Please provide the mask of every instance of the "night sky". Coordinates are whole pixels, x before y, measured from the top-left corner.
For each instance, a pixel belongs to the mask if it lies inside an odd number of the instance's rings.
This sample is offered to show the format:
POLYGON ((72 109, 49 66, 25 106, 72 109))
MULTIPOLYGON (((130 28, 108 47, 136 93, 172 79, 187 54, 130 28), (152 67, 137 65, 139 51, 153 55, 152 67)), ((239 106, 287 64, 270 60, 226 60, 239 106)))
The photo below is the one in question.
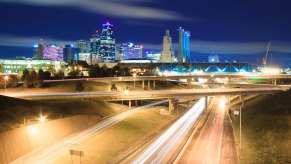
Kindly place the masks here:
POLYGON ((177 33, 177 29, 181 26, 185 29, 191 31, 191 45, 192 57, 197 61, 206 61, 207 56, 213 54, 218 54, 222 60, 234 60, 256 64, 260 63, 261 59, 265 54, 267 43, 271 40, 272 56, 271 64, 281 64, 285 66, 291 66, 291 12, 290 8, 291 4, 291 0, 0 0, 0 13, 1 17, 0 26, 0 58, 12 58, 15 56, 23 56, 32 57, 32 45, 37 43, 40 38, 52 43, 63 43, 72 42, 79 39, 89 39, 91 35, 107 21, 111 22, 114 26, 115 37, 118 42, 126 42, 130 41, 143 44, 147 50, 161 50, 162 37, 166 29, 170 29, 174 44, 178 42, 177 33))

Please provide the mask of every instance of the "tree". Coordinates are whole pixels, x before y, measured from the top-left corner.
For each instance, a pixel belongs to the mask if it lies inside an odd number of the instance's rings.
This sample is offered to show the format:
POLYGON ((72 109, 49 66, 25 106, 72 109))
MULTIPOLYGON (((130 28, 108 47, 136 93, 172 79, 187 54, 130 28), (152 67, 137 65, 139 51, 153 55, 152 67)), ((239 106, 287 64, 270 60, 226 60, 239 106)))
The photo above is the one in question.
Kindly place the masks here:
POLYGON ((29 87, 30 83, 29 85, 30 81, 30 74, 28 70, 26 69, 22 71, 24 72, 21 74, 23 74, 21 78, 21 79, 23 82, 23 86, 25 87, 29 87))
POLYGON ((90 77, 94 78, 100 76, 101 76, 101 67, 100 69, 99 65, 95 65, 90 67, 88 72, 90 77))
POLYGON ((115 65, 112 69, 113 76, 119 76, 121 71, 120 66, 119 65, 115 65))
POLYGON ((68 76, 75 77, 80 75, 80 70, 79 69, 75 69, 71 71, 67 74, 70 75, 68 76))
POLYGON ((57 73, 55 73, 54 77, 57 79, 64 79, 65 76, 63 71, 62 70, 58 71, 57 73))
POLYGON ((38 87, 39 85, 39 81, 37 72, 34 70, 32 70, 30 74, 30 87, 38 87))
POLYGON ((106 65, 107 64, 104 64, 101 68, 101 75, 104 77, 109 76, 107 75, 108 71, 107 73, 108 69, 106 65))
POLYGON ((124 76, 129 76, 130 74, 129 68, 125 67, 126 68, 121 69, 121 75, 124 76))

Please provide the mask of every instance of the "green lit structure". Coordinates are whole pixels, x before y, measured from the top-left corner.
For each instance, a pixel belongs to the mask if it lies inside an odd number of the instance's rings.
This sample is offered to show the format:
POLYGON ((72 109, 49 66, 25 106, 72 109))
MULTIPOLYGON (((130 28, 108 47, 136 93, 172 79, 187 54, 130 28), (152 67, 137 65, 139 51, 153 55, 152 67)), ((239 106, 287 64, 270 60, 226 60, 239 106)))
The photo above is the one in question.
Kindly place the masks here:
POLYGON ((37 70, 41 69, 44 71, 57 71, 63 68, 66 64, 65 62, 61 61, 42 60, 25 59, 21 60, 14 60, 4 59, 0 59, 0 73, 20 73, 24 70, 26 69, 29 70, 37 70))

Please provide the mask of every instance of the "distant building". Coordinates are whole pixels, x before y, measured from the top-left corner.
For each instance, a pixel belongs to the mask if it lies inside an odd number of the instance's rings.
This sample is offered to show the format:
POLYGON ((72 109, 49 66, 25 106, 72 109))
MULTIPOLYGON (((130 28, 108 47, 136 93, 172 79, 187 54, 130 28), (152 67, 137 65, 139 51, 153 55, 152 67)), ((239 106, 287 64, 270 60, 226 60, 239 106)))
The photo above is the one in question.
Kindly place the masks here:
POLYGON ((45 47, 43 53, 43 59, 55 61, 63 61, 63 47, 59 47, 55 45, 49 45, 45 47))
POLYGON ((133 59, 142 59, 143 57, 143 46, 141 45, 137 45, 133 43, 128 42, 130 43, 123 43, 121 46, 122 55, 122 60, 133 59))
POLYGON ((86 61, 87 64, 91 65, 92 64, 92 60, 91 55, 90 53, 79 53, 78 57, 79 55, 79 61, 86 61))
POLYGON ((146 51, 145 54, 145 58, 148 59, 153 60, 160 61, 161 55, 162 54, 158 52, 146 51))
POLYGON ((123 60, 124 54, 124 48, 123 44, 116 44, 116 51, 115 60, 119 61, 123 60))
POLYGON ((33 48, 33 58, 36 59, 43 59, 44 53, 44 49, 45 49, 47 45, 46 44, 43 40, 40 40, 39 43, 34 45, 33 48))
POLYGON ((106 61, 104 62, 113 61, 115 60, 116 46, 115 40, 113 36, 113 25, 108 22, 107 23, 102 25, 102 30, 100 36, 100 49, 99 53, 101 61, 106 61))
POLYGON ((178 62, 181 63, 191 63, 192 61, 191 62, 190 47, 190 32, 186 31, 181 27, 177 30, 179 31, 179 36, 178 53, 178 62))
POLYGON ((34 70, 39 71, 37 70, 41 69, 44 71, 57 71, 63 68, 66 64, 65 62, 61 61, 42 60, 34 60, 30 59, 18 60, 14 60, 0 59, 0 64, 2 73, 19 73, 24 72, 22 71, 26 69, 30 70, 34 70))
POLYGON ((96 34, 92 35, 92 37, 90 39, 90 48, 91 58, 91 62, 92 64, 96 64, 97 62, 101 60, 100 55, 100 37, 98 33, 98 31, 96 31, 96 34))
POLYGON ((164 37, 163 38, 163 46, 160 58, 160 62, 165 63, 172 63, 174 62, 174 58, 175 58, 173 53, 172 46, 172 39, 170 35, 170 31, 168 30, 166 30, 166 33, 164 37))
POLYGON ((208 56, 208 62, 211 63, 219 63, 220 61, 219 60, 219 56, 217 55, 210 55, 212 56, 208 56))
POLYGON ((78 40, 76 43, 76 48, 78 48, 80 53, 89 53, 90 51, 90 42, 85 40, 78 40))
POLYGON ((63 58, 65 62, 70 63, 74 61, 77 61, 78 60, 76 48, 72 45, 65 45, 64 49, 63 50, 63 58))

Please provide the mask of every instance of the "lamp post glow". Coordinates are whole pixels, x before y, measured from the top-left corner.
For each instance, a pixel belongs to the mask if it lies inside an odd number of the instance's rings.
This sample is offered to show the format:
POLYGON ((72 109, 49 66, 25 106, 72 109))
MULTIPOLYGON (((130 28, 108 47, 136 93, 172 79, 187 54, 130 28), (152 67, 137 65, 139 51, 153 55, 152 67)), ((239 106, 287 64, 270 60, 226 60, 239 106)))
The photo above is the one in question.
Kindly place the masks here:
POLYGON ((42 123, 46 121, 46 117, 42 115, 40 115, 39 120, 40 123, 42 123))

